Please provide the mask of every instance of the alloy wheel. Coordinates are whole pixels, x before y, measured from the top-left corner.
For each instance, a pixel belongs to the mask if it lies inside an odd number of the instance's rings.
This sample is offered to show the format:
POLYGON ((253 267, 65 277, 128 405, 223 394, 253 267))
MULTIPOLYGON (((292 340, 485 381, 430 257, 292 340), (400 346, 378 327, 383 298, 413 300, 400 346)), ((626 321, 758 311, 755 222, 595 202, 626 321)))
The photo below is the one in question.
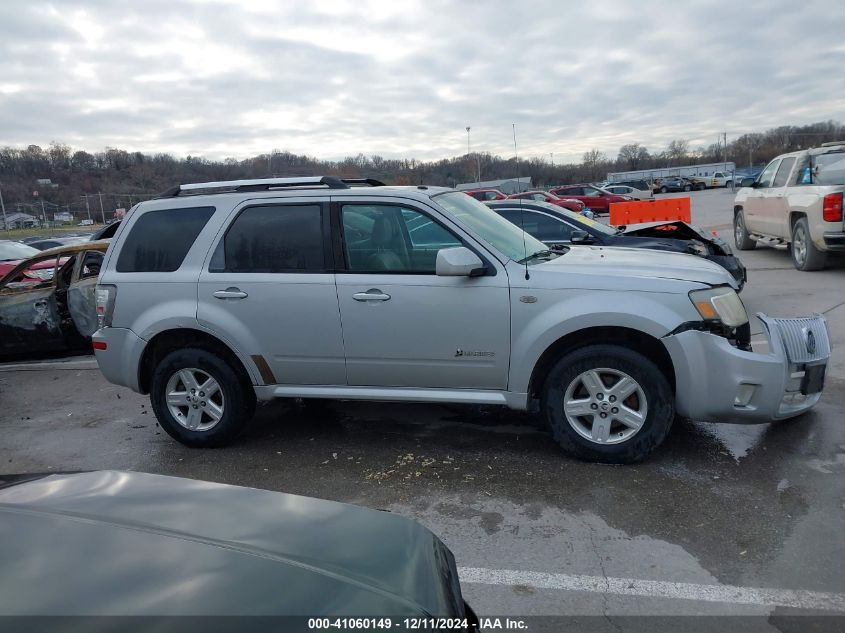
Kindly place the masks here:
POLYGON ((219 423, 224 414, 225 400, 219 384, 211 375, 204 371, 196 368, 184 368, 173 373, 167 383, 166 390, 166 401, 169 412, 180 425, 189 430, 202 432, 210 430, 219 423))
POLYGON ((563 404, 564 415, 572 428, 582 437, 597 444, 616 444, 626 441, 638 433, 646 421, 648 413, 648 406, 645 394, 639 383, 626 373, 616 369, 606 368, 596 368, 581 373, 571 381, 565 392, 563 404))

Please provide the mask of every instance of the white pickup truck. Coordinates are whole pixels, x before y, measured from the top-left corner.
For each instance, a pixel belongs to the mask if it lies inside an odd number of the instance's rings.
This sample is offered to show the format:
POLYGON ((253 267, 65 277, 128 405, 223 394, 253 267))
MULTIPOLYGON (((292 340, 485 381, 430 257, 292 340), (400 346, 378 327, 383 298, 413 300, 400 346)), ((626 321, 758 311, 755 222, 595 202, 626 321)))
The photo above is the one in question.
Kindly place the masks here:
POLYGON ((845 252, 845 228, 843 224, 843 193, 845 189, 845 141, 824 144, 819 147, 781 155, 770 162, 757 178, 743 180, 734 202, 734 232, 736 247, 740 250, 755 249, 757 242, 771 245, 788 244, 794 265, 798 270, 809 271, 823 269, 829 252, 845 252))

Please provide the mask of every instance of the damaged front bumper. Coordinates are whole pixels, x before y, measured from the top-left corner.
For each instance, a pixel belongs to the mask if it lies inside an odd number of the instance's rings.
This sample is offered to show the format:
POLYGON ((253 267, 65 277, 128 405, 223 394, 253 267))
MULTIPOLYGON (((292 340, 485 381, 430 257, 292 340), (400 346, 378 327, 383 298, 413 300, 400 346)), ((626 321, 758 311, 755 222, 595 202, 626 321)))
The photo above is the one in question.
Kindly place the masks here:
POLYGON ((676 386, 676 410, 678 415, 695 420, 734 423, 763 423, 796 416, 812 408, 820 398, 831 350, 826 320, 820 315, 802 318, 785 319, 773 318, 758 312, 768 343, 768 352, 762 353, 738 349, 725 338, 706 332, 690 330, 667 336, 662 339, 673 361, 676 386))

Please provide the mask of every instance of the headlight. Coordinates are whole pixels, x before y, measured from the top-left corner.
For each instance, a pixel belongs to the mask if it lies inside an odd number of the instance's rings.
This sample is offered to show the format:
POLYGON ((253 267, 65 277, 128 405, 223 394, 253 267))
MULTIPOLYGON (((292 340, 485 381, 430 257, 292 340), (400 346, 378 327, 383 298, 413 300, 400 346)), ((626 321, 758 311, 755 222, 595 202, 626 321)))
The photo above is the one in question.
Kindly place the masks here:
POLYGON ((689 292, 690 299, 703 319, 708 320, 718 320, 728 327, 737 327, 748 322, 747 314, 743 304, 736 292, 731 287, 719 287, 689 292))

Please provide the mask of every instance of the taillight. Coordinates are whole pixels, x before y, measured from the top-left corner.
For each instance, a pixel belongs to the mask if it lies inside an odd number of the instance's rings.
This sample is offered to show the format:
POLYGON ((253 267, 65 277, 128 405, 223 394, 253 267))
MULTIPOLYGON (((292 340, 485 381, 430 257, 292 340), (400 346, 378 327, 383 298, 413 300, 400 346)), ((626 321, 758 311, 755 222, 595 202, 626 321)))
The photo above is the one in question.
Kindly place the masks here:
POLYGON ((96 289, 96 309, 98 324, 98 328, 111 327, 117 290, 115 285, 101 284, 97 284, 96 289))
POLYGON ((843 193, 840 192, 826 195, 823 200, 823 220, 827 222, 835 222, 842 221, 843 217, 843 193))

